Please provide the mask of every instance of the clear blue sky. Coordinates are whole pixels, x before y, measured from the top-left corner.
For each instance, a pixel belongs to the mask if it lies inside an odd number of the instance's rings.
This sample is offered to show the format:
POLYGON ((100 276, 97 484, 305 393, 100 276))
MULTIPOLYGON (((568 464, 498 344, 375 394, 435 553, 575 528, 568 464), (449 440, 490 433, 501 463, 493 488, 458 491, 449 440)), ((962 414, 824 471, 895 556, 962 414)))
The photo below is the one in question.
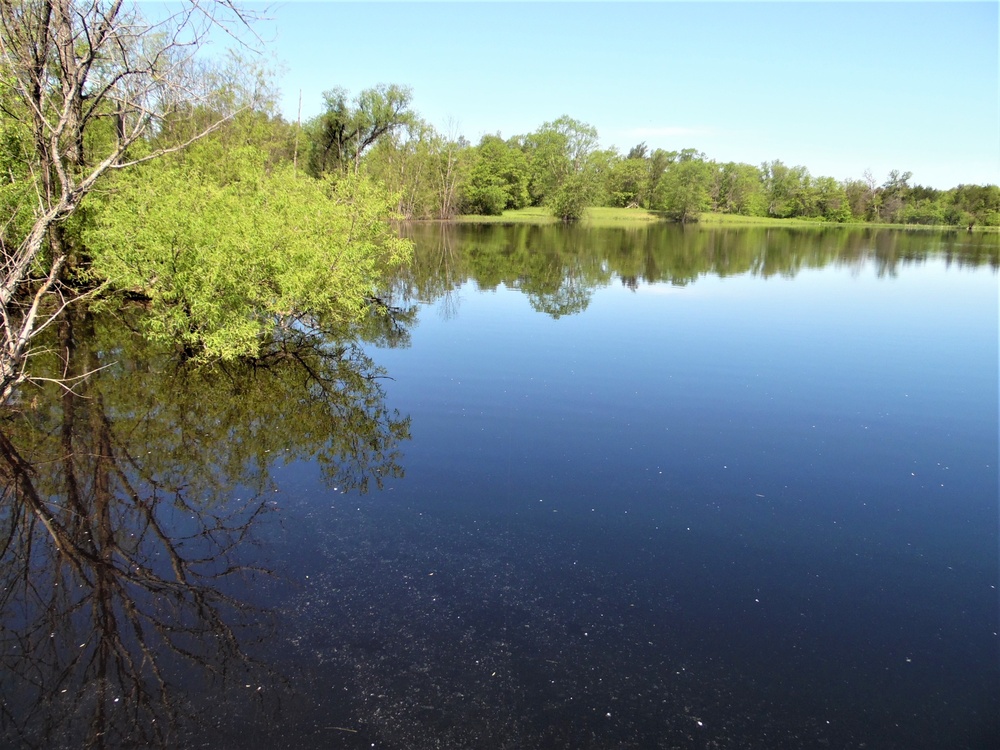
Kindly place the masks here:
POLYGON ((597 127, 603 146, 626 150, 638 142, 668 149, 695 147, 716 160, 758 163, 772 159, 807 166, 812 174, 857 179, 869 168, 881 182, 891 169, 912 170, 914 183, 944 188, 963 183, 1000 183, 1000 96, 998 86, 998 3, 486 3, 384 3, 296 2, 273 6, 260 30, 281 70, 282 114, 294 121, 301 89, 304 119, 320 112, 322 91, 339 85, 354 93, 380 82, 411 86, 415 111, 441 131, 452 128, 475 143, 484 133, 522 134, 565 113, 597 127))

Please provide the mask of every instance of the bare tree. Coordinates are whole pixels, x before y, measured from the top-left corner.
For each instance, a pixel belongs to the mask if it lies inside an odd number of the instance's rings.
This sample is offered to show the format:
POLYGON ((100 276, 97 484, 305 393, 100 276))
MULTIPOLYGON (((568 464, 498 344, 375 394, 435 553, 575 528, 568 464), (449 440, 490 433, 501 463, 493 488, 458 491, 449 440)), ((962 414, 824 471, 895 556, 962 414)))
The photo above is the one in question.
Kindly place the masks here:
MULTIPOLYGON (((33 339, 69 304, 82 295, 62 281, 69 256, 62 227, 105 174, 180 149, 218 127, 234 113, 224 111, 196 129, 185 140, 138 149, 138 143, 159 133, 167 119, 196 113, 209 100, 205 80, 192 61, 210 29, 220 29, 235 35, 247 29, 251 19, 230 0, 189 0, 173 15, 151 23, 120 0, 0 0, 0 80, 8 84, 6 101, 0 98, 2 116, 16 118, 29 133, 27 176, 33 187, 28 228, 13 239, 0 242, 0 322, 3 328, 0 349, 0 401, 6 401, 20 383, 27 379, 33 339), (101 130, 100 147, 87 142, 84 134, 101 130)), ((0 216, 0 227, 5 226, 6 217, 0 216)))
POLYGON ((436 176, 439 199, 439 218, 449 219, 458 212, 460 178, 461 178, 461 165, 460 161, 463 153, 468 149, 469 145, 462 136, 458 134, 456 122, 449 121, 447 134, 442 137, 441 152, 436 176))
POLYGON ((867 209, 870 213, 869 220, 879 221, 880 217, 881 205, 882 205, 881 196, 877 181, 870 169, 866 169, 862 176, 867 189, 867 209))

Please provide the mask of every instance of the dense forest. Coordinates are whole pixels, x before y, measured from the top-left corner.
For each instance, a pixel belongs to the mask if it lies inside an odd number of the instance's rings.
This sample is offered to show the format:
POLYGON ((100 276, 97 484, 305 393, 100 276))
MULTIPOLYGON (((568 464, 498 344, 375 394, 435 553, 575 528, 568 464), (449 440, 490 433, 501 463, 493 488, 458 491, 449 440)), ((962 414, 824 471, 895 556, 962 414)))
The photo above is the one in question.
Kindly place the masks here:
POLYGON ((173 16, 149 23, 138 10, 117 0, 0 0, 0 307, 4 334, 0 359, 0 400, 6 400, 29 375, 35 337, 78 299, 113 307, 131 299, 147 306, 140 324, 148 338, 179 345, 189 357, 227 360, 259 356, 302 329, 347 330, 377 311, 392 314, 380 291, 389 273, 411 260, 412 246, 391 224, 397 219, 448 219, 460 214, 498 215, 506 210, 538 205, 563 220, 579 219, 590 206, 642 207, 684 223, 707 211, 742 215, 907 224, 1000 225, 1000 187, 963 185, 944 191, 911 184, 911 173, 894 171, 882 181, 870 174, 843 183, 776 160, 760 165, 715 162, 697 150, 666 151, 637 144, 626 153, 600 148, 597 129, 566 116, 510 138, 487 134, 475 146, 458 134, 443 134, 419 117, 409 88, 381 84, 355 94, 335 87, 325 94, 321 114, 305 122, 291 122, 279 115, 274 87, 251 53, 210 65, 195 53, 214 30, 255 41, 252 15, 228 0, 182 4, 173 16))

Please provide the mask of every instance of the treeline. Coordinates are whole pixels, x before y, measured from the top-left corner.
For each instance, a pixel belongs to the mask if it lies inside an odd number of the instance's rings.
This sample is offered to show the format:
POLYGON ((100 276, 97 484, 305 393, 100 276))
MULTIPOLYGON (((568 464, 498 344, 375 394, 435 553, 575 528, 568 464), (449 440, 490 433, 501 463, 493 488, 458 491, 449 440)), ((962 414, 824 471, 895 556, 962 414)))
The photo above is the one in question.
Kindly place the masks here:
POLYGON ((894 170, 881 181, 868 172, 858 179, 844 180, 813 176, 805 166, 789 166, 777 159, 760 165, 715 161, 695 149, 668 151, 638 144, 624 154, 614 149, 599 149, 597 129, 566 116, 544 124, 533 132, 509 138, 487 134, 475 146, 458 134, 442 134, 412 111, 410 90, 396 86, 380 86, 364 91, 351 101, 341 88, 326 94, 324 111, 302 127, 307 169, 316 177, 344 168, 366 173, 398 195, 397 209, 405 218, 449 218, 457 214, 500 215, 504 210, 543 205, 564 220, 579 218, 587 206, 638 207, 663 212, 668 218, 686 223, 706 211, 752 216, 833 221, 970 226, 1000 226, 1000 186, 961 185, 945 191, 913 184, 911 173, 894 170))

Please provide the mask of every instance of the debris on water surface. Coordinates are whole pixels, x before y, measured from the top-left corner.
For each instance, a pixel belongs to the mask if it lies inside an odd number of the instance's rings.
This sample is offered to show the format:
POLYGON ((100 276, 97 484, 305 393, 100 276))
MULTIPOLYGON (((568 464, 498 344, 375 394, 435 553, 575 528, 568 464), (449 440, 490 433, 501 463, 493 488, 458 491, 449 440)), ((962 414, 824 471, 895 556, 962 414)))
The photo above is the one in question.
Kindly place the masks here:
MULTIPOLYGON (((432 513, 370 507, 349 516, 337 510, 324 538, 320 572, 311 572, 313 601, 318 590, 324 599, 310 608, 306 632, 290 634, 326 668, 345 676, 342 694, 350 698, 347 727, 364 727, 357 736, 383 747, 416 750, 425 748, 622 747, 665 748, 689 743, 682 717, 692 705, 699 714, 734 715, 732 703, 743 681, 719 661, 702 662, 679 646, 686 616, 665 579, 646 583, 589 560, 586 549, 540 530, 480 520, 466 525, 440 519, 432 513)), ((704 735, 704 740, 731 747, 725 737, 768 730, 768 716, 752 704, 721 728, 704 735)))

